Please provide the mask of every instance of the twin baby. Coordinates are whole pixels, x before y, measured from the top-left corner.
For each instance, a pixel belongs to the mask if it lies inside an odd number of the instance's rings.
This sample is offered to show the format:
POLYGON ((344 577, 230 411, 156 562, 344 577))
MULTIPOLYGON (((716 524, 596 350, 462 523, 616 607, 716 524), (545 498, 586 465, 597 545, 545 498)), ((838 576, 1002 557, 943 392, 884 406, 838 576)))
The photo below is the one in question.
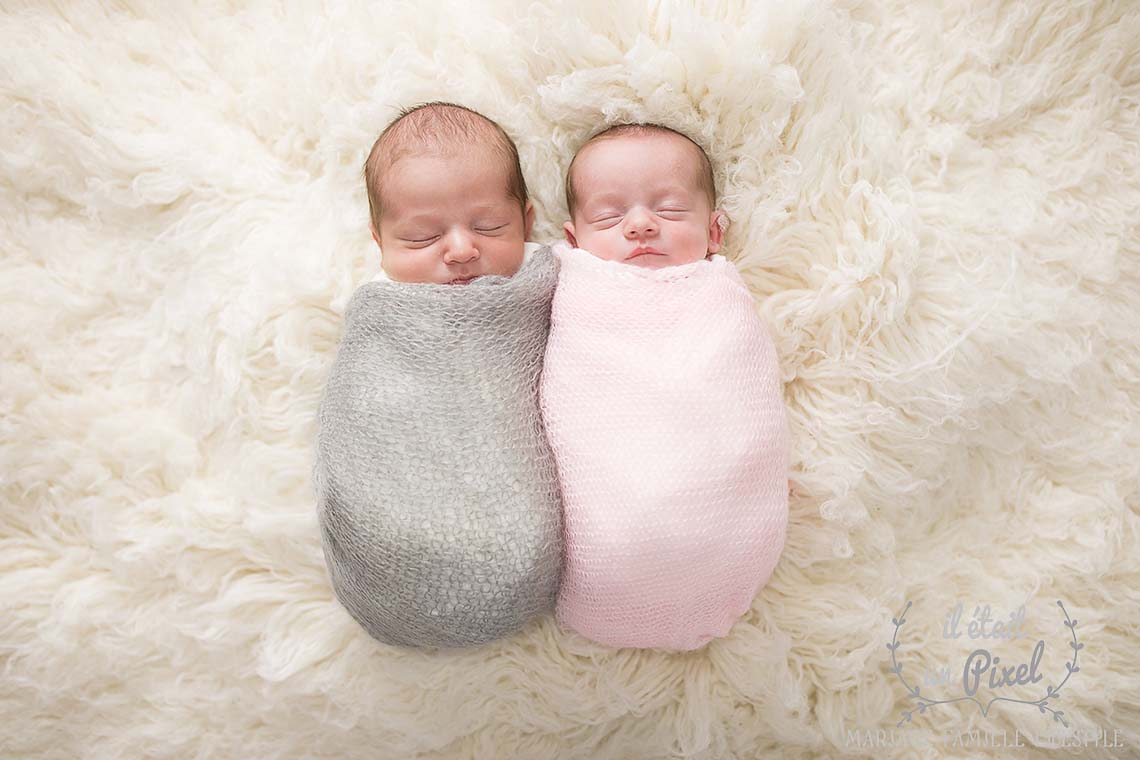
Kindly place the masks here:
POLYGON ((770 576, 784 545, 787 522, 787 430, 776 353, 742 278, 719 252, 724 232, 710 162, 700 146, 672 129, 653 125, 618 125, 593 136, 575 155, 566 177, 566 242, 544 247, 528 242, 534 217, 515 145, 499 125, 461 106, 433 103, 404 112, 378 138, 365 167, 373 237, 382 250, 382 275, 358 288, 346 308, 344 334, 320 405, 314 478, 326 564, 339 601, 373 637, 393 645, 460 648, 503 638, 552 610, 559 625, 607 646, 690 650, 726 634, 770 576))

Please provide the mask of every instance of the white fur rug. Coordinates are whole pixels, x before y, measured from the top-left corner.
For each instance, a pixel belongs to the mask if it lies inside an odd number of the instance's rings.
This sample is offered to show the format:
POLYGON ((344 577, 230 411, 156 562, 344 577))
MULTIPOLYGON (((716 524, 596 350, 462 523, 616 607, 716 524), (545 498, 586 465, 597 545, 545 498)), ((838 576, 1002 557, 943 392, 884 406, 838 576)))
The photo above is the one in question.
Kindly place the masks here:
POLYGON ((1086 756, 1138 757, 1140 741, 1140 11, 1133 2, 561 2, 302 4, 103 2, 6 2, 0 17, 0 602, 0 758, 737 758, 1049 756, 1042 733, 1062 727, 1105 730, 1114 748, 1085 749, 1086 756), (780 351, 793 437, 793 495, 787 548, 773 578, 729 637, 693 654, 606 649, 560 631, 549 618, 514 639, 469 652, 420 654, 374 644, 335 601, 324 570, 309 477, 315 409, 351 290, 379 269, 359 171, 373 138, 400 107, 436 98, 461 102, 487 113, 516 137, 538 212, 537 240, 555 237, 563 219, 562 174, 577 143, 609 120, 656 120, 684 129, 707 143, 732 224, 727 252, 751 284, 780 351), (1035 684, 980 688, 976 699, 919 707, 903 680, 934 701, 964 696, 963 663, 975 648, 1027 665, 1036 641, 1045 642, 1035 684), (968 636, 973 609, 989 604, 995 620, 1026 607, 1019 641, 968 636), (1048 704, 986 703, 996 696, 1039 702, 1078 652, 1078 667, 1048 704), (1014 748, 969 749, 996 731, 1014 748), (923 681, 922 672, 946 668, 950 683, 923 681), (944 619, 960 603, 959 639, 944 619))

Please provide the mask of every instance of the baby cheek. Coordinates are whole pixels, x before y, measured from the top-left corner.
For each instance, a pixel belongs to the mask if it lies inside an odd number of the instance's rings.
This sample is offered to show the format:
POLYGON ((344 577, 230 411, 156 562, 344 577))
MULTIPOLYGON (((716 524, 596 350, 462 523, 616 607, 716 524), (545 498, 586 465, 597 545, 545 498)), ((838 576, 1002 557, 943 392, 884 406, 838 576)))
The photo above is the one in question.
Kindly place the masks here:
POLYGON ((694 226, 690 226, 686 231, 686 240, 683 247, 690 252, 690 258, 695 261, 707 257, 708 241, 707 233, 701 228, 694 226))
POLYGON ((699 229, 692 225, 682 225, 677 231, 677 240, 687 245, 698 245, 703 243, 703 237, 699 229))

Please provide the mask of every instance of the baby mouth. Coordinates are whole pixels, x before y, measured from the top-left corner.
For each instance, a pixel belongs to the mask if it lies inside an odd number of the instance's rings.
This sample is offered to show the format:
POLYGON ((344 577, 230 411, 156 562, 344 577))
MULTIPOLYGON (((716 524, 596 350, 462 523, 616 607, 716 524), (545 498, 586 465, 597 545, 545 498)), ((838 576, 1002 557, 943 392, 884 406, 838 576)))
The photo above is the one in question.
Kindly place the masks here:
POLYGON ((666 255, 653 247, 643 247, 635 249, 631 255, 627 257, 627 260, 631 260, 646 255, 666 255))
POLYGON ((452 280, 447 284, 458 285, 464 285, 468 284, 472 281, 478 277, 478 274, 469 276, 458 278, 452 280))

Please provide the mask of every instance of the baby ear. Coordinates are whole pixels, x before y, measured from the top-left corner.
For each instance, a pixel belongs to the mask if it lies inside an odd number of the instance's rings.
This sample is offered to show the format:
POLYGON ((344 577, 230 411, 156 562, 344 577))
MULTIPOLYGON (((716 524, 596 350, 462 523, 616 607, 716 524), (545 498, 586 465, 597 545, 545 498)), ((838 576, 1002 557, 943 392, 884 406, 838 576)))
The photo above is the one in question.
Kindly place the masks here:
POLYGON ((525 205, 524 216, 524 240, 528 240, 530 239, 535 217, 535 212, 532 203, 528 200, 525 205))
POLYGON ((573 222, 569 221, 563 224, 564 231, 567 242, 573 247, 577 248, 578 247, 575 235, 573 222))
POLYGON ((728 226, 728 217, 722 210, 714 210, 710 215, 708 234, 708 254, 713 254, 718 253, 722 245, 725 232, 728 226))
POLYGON ((373 224, 370 221, 369 228, 371 235, 377 246, 382 248, 381 241, 380 237, 373 224))

